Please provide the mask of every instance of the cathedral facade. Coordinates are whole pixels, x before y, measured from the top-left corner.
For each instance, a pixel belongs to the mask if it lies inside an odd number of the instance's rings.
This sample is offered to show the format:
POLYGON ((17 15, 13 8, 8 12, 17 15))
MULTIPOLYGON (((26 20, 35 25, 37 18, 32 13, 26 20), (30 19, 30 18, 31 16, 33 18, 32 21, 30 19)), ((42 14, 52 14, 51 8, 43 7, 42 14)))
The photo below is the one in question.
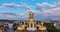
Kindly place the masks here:
POLYGON ((42 22, 40 23, 36 21, 34 17, 34 14, 31 10, 29 13, 29 18, 26 22, 22 22, 25 24, 21 24, 17 29, 17 32, 47 32, 47 30, 45 26, 42 25, 45 23, 42 22))

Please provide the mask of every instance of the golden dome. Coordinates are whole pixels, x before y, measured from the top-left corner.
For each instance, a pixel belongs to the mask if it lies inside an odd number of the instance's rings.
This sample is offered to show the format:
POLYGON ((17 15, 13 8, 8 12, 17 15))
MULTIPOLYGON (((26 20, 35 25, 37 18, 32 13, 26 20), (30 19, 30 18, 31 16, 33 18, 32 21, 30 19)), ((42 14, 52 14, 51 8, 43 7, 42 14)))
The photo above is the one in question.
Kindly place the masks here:
POLYGON ((33 21, 32 22, 36 20, 34 19, 29 19, 29 21, 33 21))
POLYGON ((35 26, 40 27, 42 26, 38 24, 38 25, 35 26))
POLYGON ((40 28, 39 26, 39 30, 46 30, 46 27, 45 26, 41 26, 40 28))
POLYGON ((24 30, 26 26, 27 25, 22 25, 18 27, 17 30, 24 30))
POLYGON ((22 25, 22 27, 26 27, 26 25, 22 25))
POLYGON ((35 19, 28 19, 27 21, 28 23, 32 22, 36 22, 35 19))
POLYGON ((18 27, 17 30, 24 30, 26 28, 18 27))

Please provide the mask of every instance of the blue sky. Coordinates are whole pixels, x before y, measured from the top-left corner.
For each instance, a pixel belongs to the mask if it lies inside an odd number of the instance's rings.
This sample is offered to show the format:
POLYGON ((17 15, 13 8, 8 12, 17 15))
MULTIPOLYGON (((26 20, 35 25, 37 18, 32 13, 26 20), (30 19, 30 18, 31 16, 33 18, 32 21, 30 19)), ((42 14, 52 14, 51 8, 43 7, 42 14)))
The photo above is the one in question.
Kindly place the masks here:
MULTIPOLYGON (((22 18, 29 18, 25 16, 27 15, 26 14, 31 10, 36 14, 34 15, 38 15, 40 16, 35 16, 35 18, 39 20, 40 19, 50 18, 53 19, 60 19, 60 15, 59 11, 60 7, 60 0, 0 0, 0 14, 3 14, 4 15, 4 13, 13 13, 19 15, 21 19, 22 18), (21 16, 22 16, 23 17, 21 17, 21 16)), ((18 18, 20 18, 16 16, 17 15, 13 15, 10 17, 14 16, 18 18)), ((5 17, 7 16, 3 16, 2 18, 5 17)), ((10 16, 10 15, 9 14, 9 16, 10 16)), ((0 17, 1 17, 1 16, 0 15, 0 17)), ((8 20, 8 17, 7 18, 8 20)), ((14 17, 13 18, 14 20, 14 17)))
MULTIPOLYGON (((12 4, 12 3, 15 3, 16 5, 21 5, 22 3, 23 5, 25 4, 29 6, 32 7, 33 10, 36 10, 35 7, 37 3, 43 3, 43 2, 47 2, 53 4, 56 0, 0 0, 0 6, 2 6, 3 4, 6 4, 7 5, 7 4, 12 4)), ((5 8, 2 8, 0 9, 0 12, 20 13, 20 12, 24 12, 24 10, 23 10, 24 8, 20 8, 20 9, 19 8, 16 8, 16 9, 10 8, 10 7, 5 7, 5 8), (21 10, 20 10, 21 9, 21 10), (17 11, 18 10, 18 11, 17 11)))

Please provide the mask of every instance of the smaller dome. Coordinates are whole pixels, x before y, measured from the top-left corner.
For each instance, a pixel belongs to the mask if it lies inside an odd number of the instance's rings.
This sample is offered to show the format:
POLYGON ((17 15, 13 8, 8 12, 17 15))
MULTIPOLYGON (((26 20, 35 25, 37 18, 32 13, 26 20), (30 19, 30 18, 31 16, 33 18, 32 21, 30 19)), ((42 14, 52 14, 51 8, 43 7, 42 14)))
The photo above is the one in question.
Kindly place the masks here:
POLYGON ((22 25, 22 27, 26 27, 26 25, 22 25))
POLYGON ((38 24, 38 25, 35 26, 40 27, 42 26, 38 24))
POLYGON ((23 25, 21 26, 20 26, 16 29, 19 30, 24 30, 26 26, 27 25, 23 25))
POLYGON ((26 28, 18 27, 17 30, 24 30, 26 28))
POLYGON ((39 30, 46 30, 46 27, 45 26, 41 26, 40 28, 39 26, 39 30))

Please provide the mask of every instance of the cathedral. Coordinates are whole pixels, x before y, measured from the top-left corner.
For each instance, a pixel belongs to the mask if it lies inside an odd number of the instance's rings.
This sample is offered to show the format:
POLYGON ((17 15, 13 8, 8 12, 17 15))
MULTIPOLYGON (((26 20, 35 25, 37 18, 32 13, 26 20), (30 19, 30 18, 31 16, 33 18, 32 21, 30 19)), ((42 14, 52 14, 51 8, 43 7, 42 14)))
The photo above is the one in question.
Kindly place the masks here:
POLYGON ((22 22, 25 24, 21 24, 18 28, 17 26, 17 32, 47 32, 47 28, 44 26, 44 22, 39 23, 39 22, 36 21, 34 17, 34 13, 31 11, 29 12, 29 16, 28 20, 25 21, 27 22, 22 22))

